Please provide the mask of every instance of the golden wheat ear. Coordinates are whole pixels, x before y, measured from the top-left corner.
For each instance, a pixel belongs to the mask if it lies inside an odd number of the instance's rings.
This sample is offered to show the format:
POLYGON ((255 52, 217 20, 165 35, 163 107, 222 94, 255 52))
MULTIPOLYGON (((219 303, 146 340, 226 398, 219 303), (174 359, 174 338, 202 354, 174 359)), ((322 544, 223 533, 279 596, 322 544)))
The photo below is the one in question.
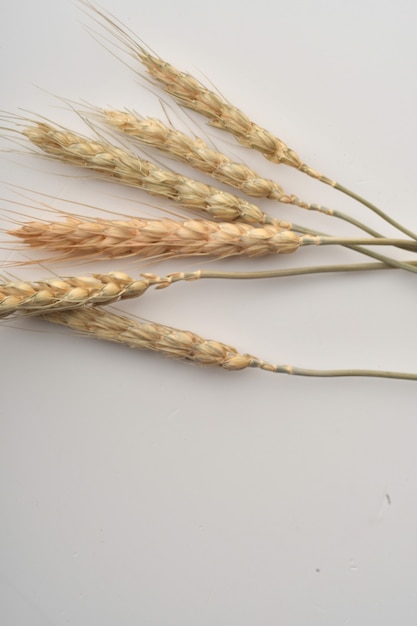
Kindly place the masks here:
MULTIPOLYGON (((266 214, 253 204, 232 194, 180 174, 175 171, 162 169, 151 162, 107 142, 93 140, 65 129, 60 128, 44 122, 38 122, 23 129, 22 134, 46 154, 67 164, 84 167, 114 181, 141 189, 152 195, 171 200, 187 209, 204 213, 211 218, 226 221, 240 220, 249 223, 281 223, 266 214)), ((290 225, 287 222, 283 223, 287 229, 290 225)))
POLYGON ((265 362, 252 355, 241 353, 234 347, 214 340, 208 340, 194 333, 151 322, 139 322, 129 318, 111 313, 105 310, 86 306, 76 310, 48 313, 41 316, 46 320, 66 326, 78 332, 90 337, 123 344, 132 348, 149 350, 160 353, 167 357, 190 361, 201 366, 216 366, 232 371, 238 371, 247 368, 258 368, 269 372, 303 376, 326 377, 373 377, 410 380, 417 381, 417 374, 413 373, 370 370, 316 370, 294 367, 290 365, 276 365, 265 362))
POLYGON ((11 236, 17 237, 29 247, 57 252, 63 255, 53 259, 59 261, 75 255, 79 259, 104 258, 114 259, 136 256, 153 259, 207 256, 221 259, 234 256, 254 257, 292 253, 302 246, 344 245, 394 266, 416 272, 416 266, 394 261, 387 257, 380 257, 359 246, 413 246, 408 241, 384 238, 357 239, 331 237, 307 234, 303 235, 272 225, 257 227, 240 222, 216 222, 209 220, 191 220, 181 221, 169 219, 149 219, 133 218, 126 220, 90 219, 72 216, 67 218, 65 222, 27 222, 19 228, 8 232, 11 236))
POLYGON ((395 268, 381 262, 371 263, 313 266, 244 272, 235 272, 204 270, 197 270, 189 272, 176 272, 161 277, 151 273, 141 274, 137 279, 121 272, 64 277, 55 276, 51 278, 37 281, 7 280, 0 281, 0 317, 38 315, 52 311, 70 310, 88 305, 100 305, 113 303, 122 300, 140 297, 151 287, 162 289, 180 281, 193 282, 200 279, 233 280, 249 280, 270 279, 328 273, 372 271, 395 268))
POLYGON ((167 219, 148 219, 132 218, 127 220, 90 219, 72 216, 61 222, 29 222, 7 233, 18 238, 31 248, 43 249, 62 253, 62 259, 75 255, 79 258, 109 258, 113 259, 134 256, 141 256, 147 258, 179 258, 193 256, 209 256, 220 258, 235 256, 263 256, 269 254, 281 254, 294 252, 301 244, 317 243, 313 236, 305 235, 310 239, 303 239, 294 232, 272 225, 257 227, 240 222, 219 222, 193 219, 182 221, 167 219))

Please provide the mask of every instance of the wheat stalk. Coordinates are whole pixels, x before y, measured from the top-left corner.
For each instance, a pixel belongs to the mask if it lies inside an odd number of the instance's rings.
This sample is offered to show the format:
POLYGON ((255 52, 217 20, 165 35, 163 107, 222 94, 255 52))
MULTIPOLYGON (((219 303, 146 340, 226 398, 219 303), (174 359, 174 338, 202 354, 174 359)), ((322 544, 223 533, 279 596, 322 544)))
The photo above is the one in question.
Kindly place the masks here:
MULTIPOLYGON (((129 153, 109 143, 94 141, 65 129, 60 129, 43 122, 39 122, 32 126, 25 127, 22 132, 31 142, 48 154, 69 164, 85 167, 118 182, 142 189, 152 195, 170 199, 188 209, 203 212, 213 218, 225 221, 241 220, 248 223, 280 223, 262 212, 258 207, 235 195, 169 170, 163 170, 152 163, 135 155, 129 153)), ((288 223, 282 222, 282 227, 289 227, 288 223)))
POLYGON ((221 367, 227 370, 236 371, 251 367, 271 372, 307 376, 332 377, 353 376, 404 379, 417 381, 417 374, 412 373, 370 370, 314 370, 294 367, 290 365, 277 365, 268 363, 249 354, 240 353, 236 348, 220 342, 205 339, 194 333, 151 322, 140 322, 96 308, 86 306, 79 309, 46 313, 42 317, 51 322, 64 325, 78 332, 96 338, 123 344, 136 349, 145 349, 161 353, 168 357, 190 361, 200 365, 221 367))

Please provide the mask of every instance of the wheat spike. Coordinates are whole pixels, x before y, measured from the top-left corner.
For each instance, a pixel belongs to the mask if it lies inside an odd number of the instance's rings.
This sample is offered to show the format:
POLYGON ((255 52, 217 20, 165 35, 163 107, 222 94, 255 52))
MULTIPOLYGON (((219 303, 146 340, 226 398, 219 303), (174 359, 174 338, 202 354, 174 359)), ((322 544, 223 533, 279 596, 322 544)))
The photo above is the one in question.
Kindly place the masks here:
POLYGON ((273 180, 263 178, 245 164, 234 162, 224 154, 209 147, 205 141, 198 137, 191 137, 180 131, 165 124, 160 120, 153 118, 140 119, 132 113, 124 111, 110 110, 104 110, 100 112, 111 126, 149 146, 160 150, 188 164, 198 170, 209 174, 219 181, 231 186, 252 197, 269 198, 283 203, 292 204, 305 208, 309 208, 308 204, 304 203, 295 196, 286 194, 281 186, 273 180))
MULTIPOLYGON (((190 219, 185 221, 132 218, 128 220, 88 219, 75 216, 67 218, 65 222, 28 222, 16 230, 8 231, 9 235, 15 236, 31 247, 64 253, 53 261, 76 255, 80 259, 96 257, 113 259, 139 255, 146 258, 178 258, 190 256, 210 256, 221 258, 240 256, 258 257, 270 254, 282 254, 295 252, 300 246, 313 245, 345 245, 365 254, 374 256, 370 251, 357 248, 364 245, 383 246, 413 246, 407 240, 384 238, 341 238, 309 234, 299 235, 294 231, 282 229, 278 226, 270 224, 259 227, 239 222, 216 222, 209 220, 190 219)), ((401 264, 402 268, 416 271, 415 267, 401 264)), ((391 264, 390 257, 382 257, 378 259, 391 264)))
POLYGON ((61 310, 75 308, 89 304, 102 304, 140 296, 151 286, 164 287, 178 280, 185 280, 189 277, 185 274, 177 274, 176 276, 161 278, 152 274, 141 275, 137 280, 121 272, 112 272, 105 274, 96 274, 88 276, 56 277, 36 282, 20 281, 0 283, 0 317, 6 317, 17 313, 22 314, 37 314, 51 310, 61 310))
POLYGON ((94 337, 125 344, 130 347, 151 350, 163 353, 165 356, 192 361, 201 365, 216 365, 231 370, 237 370, 250 366, 252 357, 248 355, 242 355, 234 348, 222 343, 215 341, 206 340, 189 331, 183 331, 163 325, 149 322, 140 322, 99 309, 88 307, 83 307, 77 310, 48 313, 42 316, 49 321, 65 325, 79 332, 86 333, 94 337))
POLYGON ((276 163, 284 163, 298 169, 302 167, 303 163, 297 153, 291 149, 281 140, 268 131, 250 120, 242 111, 225 100, 221 96, 210 90, 188 73, 182 72, 159 57, 151 54, 143 47, 137 44, 136 53, 140 60, 145 66, 149 74, 162 86, 164 90, 184 106, 193 110, 205 116, 209 119, 212 126, 228 131, 243 145, 259 151, 269 160, 276 163))
POLYGON ((86 306, 79 309, 46 313, 42 317, 51 322, 64 325, 78 332, 94 338, 120 343, 136 349, 144 349, 158 352, 168 357, 190 361, 199 365, 221 367, 227 370, 236 371, 251 367, 271 372, 305 376, 326 377, 357 376, 412 380, 417 382, 417 374, 401 372, 366 370, 314 370, 295 367, 288 365, 277 365, 268 363, 249 354, 242 354, 236 348, 220 342, 206 339, 190 331, 184 331, 160 324, 149 322, 140 322, 96 308, 86 306))
POLYGON ((0 318, 13 315, 37 315, 51 311, 72 309, 87 305, 99 305, 112 303, 121 300, 141 297, 152 285, 157 289, 165 288, 179 281, 191 282, 201 279, 221 279, 254 280, 327 273, 373 271, 394 268, 382 262, 373 263, 325 265, 244 272, 232 272, 212 270, 198 270, 187 272, 177 272, 161 277, 151 273, 141 274, 137 279, 121 272, 115 272, 82 276, 58 277, 33 282, 25 281, 8 281, 0 282, 0 318))
POLYGON ((241 220, 250 223, 264 223, 273 221, 256 206, 234 195, 172 171, 162 169, 150 162, 108 143, 95 141, 66 130, 62 130, 40 121, 33 126, 26 127, 22 132, 30 141, 48 154, 69 164, 85 167, 124 184, 140 188, 153 195, 168 198, 191 210, 201 211, 213 218, 225 221, 241 220))
POLYGON ((239 109, 228 102, 218 94, 210 90, 188 73, 182 72, 145 48, 136 37, 108 12, 101 10, 93 3, 88 0, 81 0, 89 12, 97 15, 96 21, 127 49, 130 55, 143 64, 151 77, 161 85, 165 92, 171 95, 181 104, 207 117, 211 125, 230 132, 243 145, 258 150, 268 159, 277 163, 285 163, 297 169, 303 167, 303 162, 294 150, 290 149, 284 142, 265 129, 254 123, 239 109))
POLYGON ((138 255, 145 257, 163 258, 208 255, 222 258, 236 255, 253 256, 294 252, 300 246, 302 239, 295 232, 282 229, 274 225, 268 225, 257 227, 238 222, 218 222, 192 219, 184 221, 133 218, 128 220, 111 220, 101 219, 95 220, 70 216, 65 222, 29 222, 8 234, 19 238, 26 244, 33 248, 40 248, 63 253, 64 257, 76 254, 78 258, 97 256, 113 259, 138 255))

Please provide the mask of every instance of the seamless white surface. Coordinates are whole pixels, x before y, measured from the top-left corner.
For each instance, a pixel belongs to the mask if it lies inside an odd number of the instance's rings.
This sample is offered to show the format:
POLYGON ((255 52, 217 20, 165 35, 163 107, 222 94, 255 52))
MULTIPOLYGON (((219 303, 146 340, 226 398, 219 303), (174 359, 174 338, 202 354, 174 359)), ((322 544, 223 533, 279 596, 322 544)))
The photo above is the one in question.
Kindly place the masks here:
MULTIPOLYGON (((33 319, 0 324, 0 622, 9 626, 213 625, 268 626, 273 624, 343 626, 414 624, 416 620, 417 528, 416 383, 363 379, 308 379, 279 376, 254 370, 235 373, 199 368, 115 345, 91 341, 33 319)), ((415 3, 410 1, 334 0, 242 3, 185 1, 149 3, 103 0, 100 6, 113 13, 165 59, 217 87, 224 96, 283 139, 309 163, 375 202, 415 231, 416 72, 415 3)), ((175 285, 117 308, 228 343, 266 360, 309 367, 363 367, 417 371, 415 276, 394 271, 247 282, 209 281, 175 285)), ((134 109, 142 115, 164 116, 159 92, 97 42, 85 28, 93 24, 80 5, 62 0, 21 1, 1 5, 0 31, 1 126, 14 126, 7 114, 40 115, 86 133, 91 132, 62 97, 84 112, 92 105, 134 109)), ((157 207, 175 207, 27 154, 27 145, 10 143, 6 129, 1 144, 2 228, 9 228, 13 210, 40 216, 39 202, 70 211, 68 200, 139 215, 161 215, 157 207)), ((18 257, 9 245, 0 251, 6 272, 36 279, 50 275, 116 269, 162 273, 204 267, 254 269, 361 260, 353 254, 335 248, 302 250, 292 257, 220 262, 187 260, 147 265, 129 262, 9 267, 18 257)), ((202 118, 181 112, 170 103, 164 105, 172 122, 207 134, 219 147, 240 158, 304 199, 337 207, 389 233, 393 231, 352 201, 284 166, 274 166, 207 127, 202 118)), ((356 230, 299 210, 260 202, 265 210, 318 229, 349 235, 356 230)))

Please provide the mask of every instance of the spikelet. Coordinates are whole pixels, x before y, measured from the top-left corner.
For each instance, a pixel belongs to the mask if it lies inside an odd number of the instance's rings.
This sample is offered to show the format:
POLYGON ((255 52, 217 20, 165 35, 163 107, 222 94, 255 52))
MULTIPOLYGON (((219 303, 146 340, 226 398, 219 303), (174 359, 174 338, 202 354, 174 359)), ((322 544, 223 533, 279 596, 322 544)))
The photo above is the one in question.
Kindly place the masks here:
POLYGON ((268 225, 257 227, 238 222, 216 222, 208 220, 194 220, 179 221, 168 219, 149 219, 109 220, 101 219, 95 220, 75 217, 71 217, 63 222, 29 222, 17 229, 9 232, 10 235, 17 237, 32 248, 39 248, 63 253, 63 258, 73 255, 84 259, 90 257, 120 258, 139 255, 148 258, 167 258, 206 255, 222 258, 238 255, 251 257, 295 252, 302 243, 302 238, 292 231, 282 229, 274 225, 268 225))
POLYGON ((118 182, 142 189, 153 195, 170 199, 191 210, 204 212, 213 218, 225 221, 241 220, 248 223, 263 223, 271 221, 258 207, 229 193, 169 170, 163 170, 152 163, 108 143, 95 141, 69 131, 56 128, 44 122, 40 122, 25 128, 22 132, 30 141, 49 155, 69 164, 85 167, 118 182))

